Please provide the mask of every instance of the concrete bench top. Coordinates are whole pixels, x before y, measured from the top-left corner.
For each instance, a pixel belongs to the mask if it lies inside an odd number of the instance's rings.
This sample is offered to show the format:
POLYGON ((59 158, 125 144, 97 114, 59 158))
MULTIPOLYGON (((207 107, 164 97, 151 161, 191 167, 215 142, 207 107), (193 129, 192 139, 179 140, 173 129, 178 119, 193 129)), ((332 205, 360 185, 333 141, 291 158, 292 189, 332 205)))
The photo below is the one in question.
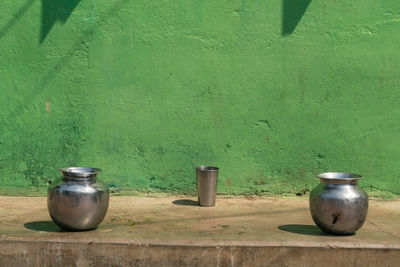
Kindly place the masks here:
POLYGON ((335 236, 326 234, 317 228, 313 222, 308 207, 307 197, 277 198, 218 198, 216 207, 198 207, 195 198, 181 197, 139 197, 111 196, 108 214, 97 230, 81 232, 65 232, 53 223, 48 215, 46 197, 12 197, 0 196, 0 261, 8 258, 8 266, 20 264, 22 260, 47 265, 56 264, 58 260, 76 263, 83 259, 83 266, 93 264, 109 266, 112 258, 126 250, 125 257, 119 257, 121 261, 115 264, 131 264, 135 262, 141 265, 162 263, 166 266, 174 266, 180 262, 184 265, 227 264, 241 265, 247 263, 254 266, 269 264, 283 265, 300 264, 320 265, 319 259, 324 259, 325 265, 345 266, 348 261, 366 266, 384 263, 388 266, 400 264, 400 201, 370 200, 368 217, 364 225, 354 236, 335 236), (341 255, 340 259, 332 257, 332 250, 341 255), (40 253, 48 254, 44 260, 40 253), (111 248, 121 248, 116 252, 111 248), (83 257, 81 251, 87 253, 83 257), (21 249, 15 249, 19 244, 21 249))

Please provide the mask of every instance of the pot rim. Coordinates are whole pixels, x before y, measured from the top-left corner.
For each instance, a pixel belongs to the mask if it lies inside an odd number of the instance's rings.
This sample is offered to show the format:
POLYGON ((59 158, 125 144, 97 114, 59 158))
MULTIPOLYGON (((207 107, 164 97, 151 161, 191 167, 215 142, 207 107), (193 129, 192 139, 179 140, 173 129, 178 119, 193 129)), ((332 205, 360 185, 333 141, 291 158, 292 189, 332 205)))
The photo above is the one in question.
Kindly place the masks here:
POLYGON ((322 182, 334 184, 354 184, 358 182, 362 177, 362 176, 357 174, 344 172, 328 172, 324 173, 321 173, 316 176, 322 181, 322 182))
POLYGON ((65 168, 60 168, 58 169, 62 174, 64 177, 79 178, 89 178, 94 177, 102 171, 103 170, 99 168, 87 167, 63 167, 65 168))

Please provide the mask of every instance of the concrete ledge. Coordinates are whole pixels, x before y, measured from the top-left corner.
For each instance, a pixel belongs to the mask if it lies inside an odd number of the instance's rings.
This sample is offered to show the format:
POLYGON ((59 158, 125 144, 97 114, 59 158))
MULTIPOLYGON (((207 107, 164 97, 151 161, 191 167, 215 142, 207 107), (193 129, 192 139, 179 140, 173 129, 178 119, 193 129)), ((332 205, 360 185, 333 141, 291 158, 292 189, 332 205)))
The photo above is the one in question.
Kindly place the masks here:
POLYGON ((1 240, 0 245, 0 252, 1 266, 398 266, 400 262, 400 248, 386 247, 363 247, 304 246, 266 245, 216 245, 210 246, 137 243, 128 244, 124 243, 97 243, 38 241, 1 240))
POLYGON ((112 198, 109 212, 104 222, 95 231, 81 232, 63 232, 50 221, 45 204, 46 198, 30 198, 0 197, 0 266, 400 266, 400 214, 398 201, 371 201, 369 215, 363 228, 353 236, 336 236, 326 235, 314 226, 308 211, 307 199, 262 199, 250 200, 242 198, 226 199, 218 199, 217 207, 211 208, 196 207, 194 201, 166 197, 158 198, 116 197, 112 198))

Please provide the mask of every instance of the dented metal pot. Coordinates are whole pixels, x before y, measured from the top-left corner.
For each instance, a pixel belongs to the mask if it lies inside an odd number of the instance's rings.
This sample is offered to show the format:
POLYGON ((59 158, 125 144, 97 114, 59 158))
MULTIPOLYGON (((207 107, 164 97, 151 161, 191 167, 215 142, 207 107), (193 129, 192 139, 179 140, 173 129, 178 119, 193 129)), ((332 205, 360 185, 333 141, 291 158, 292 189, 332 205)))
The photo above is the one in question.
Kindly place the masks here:
POLYGON ((336 172, 329 172, 317 175, 321 182, 321 184, 311 191, 309 202, 311 214, 314 221, 324 232, 341 235, 346 235, 355 233, 363 224, 366 218, 368 209, 368 195, 362 189, 357 186, 357 183, 362 177, 356 174, 336 172))
POLYGON ((61 169, 63 177, 48 186, 48 209, 51 217, 56 224, 65 229, 75 231, 95 229, 105 217, 109 203, 109 189, 107 185, 102 182, 96 177, 102 169, 85 167, 70 167, 61 169))

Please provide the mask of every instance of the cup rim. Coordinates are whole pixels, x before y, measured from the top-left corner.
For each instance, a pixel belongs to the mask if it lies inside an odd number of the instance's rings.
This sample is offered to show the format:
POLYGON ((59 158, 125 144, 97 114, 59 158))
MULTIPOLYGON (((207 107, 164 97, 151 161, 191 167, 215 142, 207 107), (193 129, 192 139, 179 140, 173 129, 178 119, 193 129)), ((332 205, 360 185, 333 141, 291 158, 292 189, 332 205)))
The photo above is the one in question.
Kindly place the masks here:
POLYGON ((202 166, 198 166, 197 165, 196 170, 203 171, 218 171, 219 169, 218 167, 205 165, 200 165, 202 166))

